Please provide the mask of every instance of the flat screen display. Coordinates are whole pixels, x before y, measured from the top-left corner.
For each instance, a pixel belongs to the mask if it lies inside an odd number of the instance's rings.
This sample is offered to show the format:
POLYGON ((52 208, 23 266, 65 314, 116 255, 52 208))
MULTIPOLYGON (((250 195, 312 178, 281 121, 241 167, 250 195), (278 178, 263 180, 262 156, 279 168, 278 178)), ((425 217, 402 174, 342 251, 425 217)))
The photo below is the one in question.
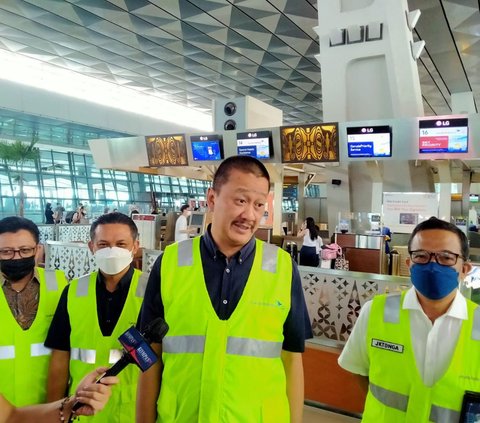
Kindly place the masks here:
POLYGON ((237 154, 250 156, 259 159, 268 159, 273 157, 272 138, 271 131, 250 131, 252 132, 237 133, 237 154))
POLYGON ((332 162, 339 162, 338 123, 319 123, 315 124, 294 126, 285 126, 280 128, 280 139, 282 155, 282 163, 332 162))
POLYGON ((188 161, 185 137, 183 134, 173 134, 171 135, 157 135, 145 137, 146 142, 147 154, 150 167, 171 166, 188 166, 188 161))
POLYGON ((433 119, 419 120, 419 153, 464 153, 468 152, 468 118, 451 118, 447 117, 433 119))
POLYGON ((351 127, 347 128, 347 141, 348 157, 353 158, 366 158, 370 157, 374 158, 383 157, 391 157, 392 153, 392 136, 390 126, 367 126, 363 127, 351 127))
POLYGON ((223 140, 222 136, 218 135, 201 135, 199 136, 191 136, 190 139, 191 139, 192 155, 194 161, 216 161, 223 160, 224 157, 223 152, 223 140))
POLYGON ((199 226, 203 226, 204 216, 204 214, 194 213, 192 213, 190 221, 190 225, 199 226))

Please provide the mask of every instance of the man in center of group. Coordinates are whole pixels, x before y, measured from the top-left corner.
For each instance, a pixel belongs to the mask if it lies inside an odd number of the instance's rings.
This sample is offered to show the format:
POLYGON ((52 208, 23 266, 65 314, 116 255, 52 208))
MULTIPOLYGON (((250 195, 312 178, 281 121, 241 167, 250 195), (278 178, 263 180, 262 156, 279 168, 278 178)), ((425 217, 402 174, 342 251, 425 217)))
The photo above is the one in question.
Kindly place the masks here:
MULTIPOLYGON (((89 247, 94 254, 99 270, 74 281, 64 290, 50 328, 45 345, 53 349, 48 378, 48 400, 53 401, 63 397, 68 387, 69 376, 72 380, 69 388, 70 394, 74 391, 80 379, 89 371, 99 366, 110 366, 120 358, 118 337, 126 330, 135 323, 141 306, 145 284, 139 270, 132 268, 132 260, 139 246, 137 227, 131 218, 121 213, 109 213, 99 217, 91 226, 89 247)), ((134 366, 128 366, 120 375, 120 386, 113 392, 111 400, 103 412, 97 416, 86 418, 90 421, 110 423, 132 423, 135 419, 135 393, 139 370, 134 366)))
POLYGON ((212 213, 212 222, 205 235, 173 244, 158 258, 150 274, 140 321, 142 327, 157 317, 164 317, 170 328, 162 344, 152 344, 163 360, 141 375, 137 395, 137 423, 170 422, 206 422, 211 423, 250 422, 301 423, 303 408, 303 378, 302 355, 305 338, 312 336, 298 271, 290 256, 278 247, 255 239, 254 235, 264 212, 270 185, 268 172, 262 163, 252 157, 236 156, 226 159, 219 167, 207 195, 209 209, 212 213))

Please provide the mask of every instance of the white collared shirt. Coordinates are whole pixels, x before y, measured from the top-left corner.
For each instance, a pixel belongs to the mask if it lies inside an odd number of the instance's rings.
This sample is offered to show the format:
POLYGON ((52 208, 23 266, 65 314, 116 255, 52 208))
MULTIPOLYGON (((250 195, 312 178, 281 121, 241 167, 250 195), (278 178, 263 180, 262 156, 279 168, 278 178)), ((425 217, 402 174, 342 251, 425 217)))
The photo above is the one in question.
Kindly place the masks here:
MULTIPOLYGON (((415 289, 411 287, 406 294, 401 308, 410 310, 410 326, 415 359, 418 371, 425 385, 432 386, 439 380, 446 371, 449 365, 455 349, 460 332, 462 321, 468 318, 466 299, 458 291, 450 307, 445 314, 435 320, 433 324, 425 314, 418 300, 415 289)), ((366 338, 368 322, 371 308, 371 300, 362 307, 359 316, 351 334, 338 360, 339 366, 351 372, 365 376, 369 375, 369 363, 366 338)))

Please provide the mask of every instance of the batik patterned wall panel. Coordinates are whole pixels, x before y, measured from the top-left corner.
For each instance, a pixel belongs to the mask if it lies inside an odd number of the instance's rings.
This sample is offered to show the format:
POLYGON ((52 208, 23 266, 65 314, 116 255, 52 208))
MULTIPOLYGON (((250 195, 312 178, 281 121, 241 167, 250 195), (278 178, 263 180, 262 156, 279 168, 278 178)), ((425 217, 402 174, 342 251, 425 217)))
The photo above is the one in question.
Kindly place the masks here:
POLYGON ((326 123, 324 124, 307 125, 288 127, 282 127, 280 130, 282 157, 282 163, 288 163, 317 162, 338 162, 339 158, 338 123, 326 123))
POLYGON ((65 225, 58 225, 58 237, 57 241, 66 242, 82 242, 87 243, 90 239, 90 224, 85 225, 77 224, 67 224, 65 225))
POLYGON ((148 155, 149 166, 153 167, 168 166, 184 166, 188 165, 187 151, 186 148, 185 136, 181 134, 174 135, 162 135, 146 137, 147 157, 148 155))
POLYGON ((346 341, 360 312, 360 308, 377 293, 396 292, 409 287, 410 283, 409 279, 400 277, 356 272, 338 271, 326 269, 314 268, 310 270, 306 267, 299 267, 307 307, 315 338, 332 340, 341 343, 346 341))
POLYGON ((46 253, 45 268, 50 270, 57 269, 64 271, 67 279, 71 280, 92 272, 97 270, 96 262, 86 243, 68 243, 56 241, 48 241, 45 246, 46 253))

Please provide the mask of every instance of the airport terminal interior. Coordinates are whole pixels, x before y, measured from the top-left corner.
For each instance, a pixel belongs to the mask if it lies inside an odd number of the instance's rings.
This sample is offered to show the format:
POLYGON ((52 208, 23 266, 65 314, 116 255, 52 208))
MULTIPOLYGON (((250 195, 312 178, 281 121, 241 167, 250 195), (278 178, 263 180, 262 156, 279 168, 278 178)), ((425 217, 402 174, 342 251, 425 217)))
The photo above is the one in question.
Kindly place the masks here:
MULTIPOLYGON (((321 260, 318 267, 300 266, 300 274, 314 336, 305 351, 305 422, 352 422, 360 419, 365 397, 353 376, 339 367, 336 361, 362 306, 377 293, 400 292, 411 286, 406 262, 408 237, 415 225, 433 215, 453 223, 469 236, 472 263, 480 262, 479 214, 480 210, 480 119, 476 105, 480 100, 480 14, 478 0, 250 0, 1 0, 0 6, 0 218, 21 214, 38 224, 45 249, 44 267, 63 270, 70 280, 94 270, 96 265, 88 246, 90 224, 102 214, 115 210, 131 216, 139 228, 141 249, 133 263, 148 272, 161 251, 174 241, 175 222, 182 204, 189 204, 193 212, 187 223, 201 236, 210 222, 205 195, 221 160, 237 154, 250 155, 264 161, 272 181, 266 212, 256 236, 287 250, 297 262, 303 241, 297 235, 305 218, 313 217, 324 244, 337 243, 343 253, 321 260), (79 223, 45 224, 46 205, 63 207, 65 217, 83 204, 86 214, 79 223)), ((474 272, 460 291, 480 304, 480 276, 474 272)))

